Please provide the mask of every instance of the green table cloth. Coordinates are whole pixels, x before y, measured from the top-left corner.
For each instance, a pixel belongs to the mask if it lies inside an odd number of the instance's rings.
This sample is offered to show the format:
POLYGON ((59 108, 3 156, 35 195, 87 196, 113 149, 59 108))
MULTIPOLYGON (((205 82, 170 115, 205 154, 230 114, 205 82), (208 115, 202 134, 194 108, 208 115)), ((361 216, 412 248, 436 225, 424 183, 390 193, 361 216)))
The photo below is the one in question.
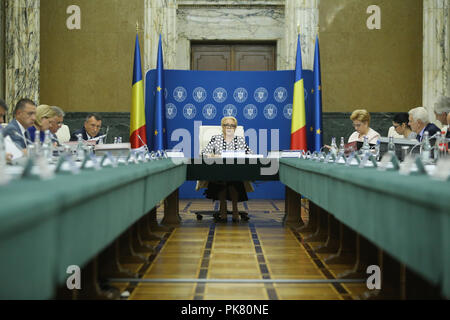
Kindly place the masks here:
POLYGON ((81 267, 106 247, 125 230, 183 183, 186 177, 186 164, 173 164, 170 158, 151 162, 113 168, 104 168, 100 171, 86 170, 77 175, 59 174, 53 180, 42 181, 35 179, 18 180, 0 188, 1 207, 0 212, 0 299, 47 299, 52 297, 57 286, 65 283, 68 276, 66 270, 69 265, 77 265, 81 267))
POLYGON ((425 175, 404 176, 395 171, 380 171, 373 168, 362 168, 298 159, 281 159, 280 164, 280 181, 329 212, 342 222, 364 236, 433 283, 441 286, 445 296, 450 298, 450 181, 436 181, 425 175))

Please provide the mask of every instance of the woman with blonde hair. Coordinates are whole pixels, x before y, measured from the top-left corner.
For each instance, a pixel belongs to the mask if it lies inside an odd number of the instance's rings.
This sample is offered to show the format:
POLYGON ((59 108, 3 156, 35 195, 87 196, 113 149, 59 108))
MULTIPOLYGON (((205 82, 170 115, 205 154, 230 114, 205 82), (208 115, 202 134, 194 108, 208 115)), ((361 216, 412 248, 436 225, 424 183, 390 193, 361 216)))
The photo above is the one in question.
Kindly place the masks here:
MULTIPOLYGON (((228 181, 224 182, 210 181, 207 184, 207 189, 204 193, 207 198, 214 200, 220 200, 220 217, 216 218, 216 221, 225 222, 227 219, 227 200, 231 200, 233 209, 232 214, 232 222, 239 222, 239 215, 237 202, 246 201, 248 200, 246 191, 253 191, 251 184, 247 181, 228 181)), ((244 150, 246 154, 252 153, 252 152, 246 143, 244 137, 235 135, 235 131, 237 127, 237 119, 233 117, 225 117, 221 119, 222 134, 213 136, 207 145, 200 154, 212 157, 222 156, 221 155, 223 151, 240 151, 244 150)))
POLYGON ((50 119, 56 116, 55 112, 50 106, 46 105, 41 105, 36 108, 36 119, 34 125, 32 126, 27 129, 29 133, 31 141, 35 141, 35 136, 36 130, 40 130, 40 141, 43 142, 45 137, 45 131, 50 129, 50 119))
POLYGON ((364 109, 359 109, 353 111, 350 117, 353 123, 353 127, 355 128, 355 132, 351 134, 348 140, 348 143, 354 142, 356 141, 363 142, 366 135, 370 144, 376 144, 378 139, 380 138, 380 134, 371 128, 370 127, 370 115, 368 111, 364 109))

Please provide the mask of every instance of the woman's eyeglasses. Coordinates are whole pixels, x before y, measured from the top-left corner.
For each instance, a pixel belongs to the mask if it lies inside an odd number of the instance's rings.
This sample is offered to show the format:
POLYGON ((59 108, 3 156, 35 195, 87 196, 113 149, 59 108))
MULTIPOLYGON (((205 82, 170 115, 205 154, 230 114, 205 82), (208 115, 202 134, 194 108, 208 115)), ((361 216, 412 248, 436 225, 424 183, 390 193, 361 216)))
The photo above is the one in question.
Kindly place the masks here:
POLYGON ((236 125, 232 124, 223 124, 223 127, 232 129, 236 128, 236 125))

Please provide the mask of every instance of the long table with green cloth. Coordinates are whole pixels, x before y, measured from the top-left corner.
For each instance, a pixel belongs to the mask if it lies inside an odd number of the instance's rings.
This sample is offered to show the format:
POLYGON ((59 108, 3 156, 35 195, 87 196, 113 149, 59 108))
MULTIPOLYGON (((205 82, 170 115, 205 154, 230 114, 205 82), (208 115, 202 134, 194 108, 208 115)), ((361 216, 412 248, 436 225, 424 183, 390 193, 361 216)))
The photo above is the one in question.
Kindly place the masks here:
POLYGON ((332 214, 339 220, 365 237, 434 284, 441 286, 443 295, 450 299, 450 182, 434 180, 427 175, 402 175, 397 171, 381 171, 374 168, 362 168, 331 163, 326 163, 300 159, 280 159, 280 181, 295 191, 332 214))
POLYGON ((77 175, 62 173, 49 180, 27 179, 15 180, 8 184, 0 187, 0 299, 48 299, 53 297, 57 286, 64 284, 68 276, 66 272, 68 266, 77 265, 81 267, 110 244, 135 222, 180 186, 186 180, 186 164, 173 164, 169 158, 150 162, 99 170, 83 170, 77 175))

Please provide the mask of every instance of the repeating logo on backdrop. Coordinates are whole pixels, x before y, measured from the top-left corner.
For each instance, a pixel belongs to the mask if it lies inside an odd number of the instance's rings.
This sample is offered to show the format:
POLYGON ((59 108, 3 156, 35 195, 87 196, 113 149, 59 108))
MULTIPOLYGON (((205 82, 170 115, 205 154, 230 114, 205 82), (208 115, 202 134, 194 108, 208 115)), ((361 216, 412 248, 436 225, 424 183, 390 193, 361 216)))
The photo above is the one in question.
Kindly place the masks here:
POLYGON ((202 112, 204 118, 209 120, 214 119, 217 113, 216 107, 215 106, 211 104, 208 104, 204 106, 202 112))
POLYGON ((169 103, 167 104, 166 105, 166 118, 169 119, 174 119, 177 113, 177 109, 175 105, 173 103, 169 103))
POLYGON ((167 88, 164 89, 164 94, 166 100, 168 97, 168 92, 167 88))
POLYGON ((272 104, 268 104, 264 109, 264 115, 266 119, 270 120, 274 119, 277 115, 277 110, 276 106, 272 104))
POLYGON ((194 89, 193 94, 193 98, 196 102, 200 103, 204 101, 206 98, 207 94, 205 89, 201 87, 198 87, 194 89))
POLYGON ((284 106, 283 110, 283 114, 286 119, 292 119, 292 113, 293 107, 292 109, 292 104, 288 104, 284 106))
POLYGON ((249 104, 245 106, 243 110, 244 117, 249 120, 250 120, 254 119, 257 115, 257 110, 256 106, 252 104, 249 104))
POLYGON ((242 88, 239 88, 235 89, 233 96, 236 102, 241 103, 245 102, 248 96, 247 90, 246 89, 241 87, 242 88))
POLYGON ((257 89, 256 89, 254 93, 254 98, 256 102, 261 103, 265 102, 266 101, 268 97, 268 92, 266 88, 261 87, 257 89))
POLYGON ((283 87, 277 87, 274 93, 274 99, 279 103, 281 103, 285 101, 287 97, 287 90, 283 87))
POLYGON ((231 116, 236 117, 237 113, 237 109, 234 105, 230 104, 227 104, 223 109, 223 116, 231 116))
POLYGON ((196 107, 192 104, 186 104, 183 109, 183 114, 186 119, 193 119, 195 117, 196 113, 196 107))
POLYGON ((226 89, 225 89, 221 87, 217 87, 213 92, 213 98, 217 103, 221 103, 225 101, 227 98, 227 93, 226 89))
POLYGON ((182 102, 186 99, 187 95, 187 92, 185 88, 180 86, 174 89, 173 94, 174 99, 178 102, 182 102))

